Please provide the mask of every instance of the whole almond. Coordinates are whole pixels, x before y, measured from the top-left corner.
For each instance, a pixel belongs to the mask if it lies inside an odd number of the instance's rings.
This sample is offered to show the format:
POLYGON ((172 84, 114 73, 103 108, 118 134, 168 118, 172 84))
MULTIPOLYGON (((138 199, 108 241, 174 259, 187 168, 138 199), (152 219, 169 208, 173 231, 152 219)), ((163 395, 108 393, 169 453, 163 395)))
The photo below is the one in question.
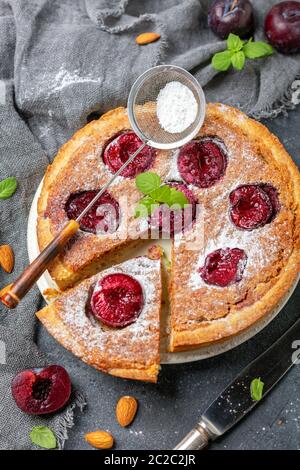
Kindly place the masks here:
POLYGON ((2 266, 3 270, 9 273, 11 273, 14 267, 14 254, 12 248, 8 245, 1 245, 0 248, 0 265, 2 266))
POLYGON ((134 397, 128 396, 124 396, 119 399, 119 400, 116 407, 116 417, 119 424, 123 427, 125 427, 129 425, 134 420, 137 410, 138 405, 137 401, 134 397))
POLYGON ((98 449, 111 449, 114 443, 114 440, 111 434, 108 432, 101 430, 96 430, 98 431, 91 432, 85 435, 85 439, 89 444, 98 449))
POLYGON ((136 37, 136 43, 140 45, 144 45, 149 44, 156 41, 157 40, 161 37, 160 34, 152 32, 145 32, 147 33, 143 33, 136 37))

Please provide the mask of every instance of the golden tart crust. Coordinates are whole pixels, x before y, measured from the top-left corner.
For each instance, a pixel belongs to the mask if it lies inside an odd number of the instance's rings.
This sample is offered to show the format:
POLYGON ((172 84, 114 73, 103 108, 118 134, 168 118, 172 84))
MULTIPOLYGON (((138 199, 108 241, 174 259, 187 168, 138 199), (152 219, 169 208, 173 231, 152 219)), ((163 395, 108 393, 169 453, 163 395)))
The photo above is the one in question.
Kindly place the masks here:
MULTIPOLYGON (((287 292, 297 278, 299 267, 300 176, 296 166, 277 138, 261 124, 253 120, 234 108, 220 104, 209 104, 204 125, 198 136, 218 137, 224 143, 228 160, 225 174, 216 184, 205 190, 189 185, 200 205, 200 213, 192 229, 184 235, 176 235, 173 244, 170 289, 170 351, 184 350, 223 340, 247 328, 273 309, 287 292), (280 211, 272 222, 250 231, 239 230, 229 220, 229 193, 240 184, 270 183, 277 189, 280 203, 280 211), (247 255, 247 264, 241 281, 224 288, 208 285, 201 280, 199 269, 207 254, 217 249, 227 247, 244 249, 247 255), (196 248, 191 249, 190 241, 194 238, 198 242, 196 248)), ((103 147, 117 133, 130 128, 126 110, 120 107, 105 114, 98 121, 94 121, 76 133, 72 139, 62 147, 46 174, 38 206, 38 237, 40 248, 44 248, 67 220, 64 205, 70 194, 83 190, 99 188, 111 175, 101 159, 103 147)), ((116 263, 126 252, 126 247, 142 242, 139 238, 145 227, 129 212, 124 218, 137 236, 135 241, 129 238, 117 239, 107 236, 103 238, 92 234, 80 233, 62 256, 56 259, 48 271, 61 289, 65 289, 109 265, 116 263)), ((163 179, 182 181, 176 166, 178 151, 168 152, 157 151, 155 162, 151 170, 157 172, 163 179)), ((108 190, 117 200, 120 195, 127 195, 130 200, 129 205, 132 210, 140 195, 135 186, 134 179, 121 178, 108 190)))
POLYGON ((62 295, 55 301, 38 312, 37 316, 52 336, 68 350, 88 364, 99 370, 116 376, 152 382, 156 382, 160 366, 159 365, 161 294, 161 260, 153 260, 146 257, 138 257, 108 269, 82 282, 62 295), (87 305, 89 301, 90 291, 98 280, 109 274, 124 273, 131 276, 141 284, 144 296, 144 305, 140 315, 134 323, 123 328, 110 328, 102 324, 87 314, 87 305))

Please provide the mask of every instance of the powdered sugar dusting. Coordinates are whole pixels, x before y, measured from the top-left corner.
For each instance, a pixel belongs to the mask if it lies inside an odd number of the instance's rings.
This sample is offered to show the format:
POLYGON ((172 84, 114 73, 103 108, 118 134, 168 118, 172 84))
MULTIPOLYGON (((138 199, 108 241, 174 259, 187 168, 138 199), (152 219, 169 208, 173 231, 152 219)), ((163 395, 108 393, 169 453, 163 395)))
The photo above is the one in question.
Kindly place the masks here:
POLYGON ((47 76, 47 89, 49 95, 58 93, 59 92, 67 87, 70 87, 74 85, 90 83, 101 85, 102 81, 102 77, 96 78, 88 74, 83 76, 79 70, 77 69, 71 72, 72 71, 67 70, 62 66, 57 73, 53 76, 47 76))
POLYGON ((179 149, 178 149, 173 152, 172 153, 170 157, 169 168, 169 170, 166 176, 166 181, 183 181, 179 172, 178 167, 178 163, 177 165, 179 153, 179 149))
POLYGON ((143 361, 147 363, 153 362, 158 350, 159 320, 160 260, 151 260, 146 257, 137 257, 99 273, 59 299, 60 311, 60 316, 69 331, 81 342, 87 347, 87 353, 91 361, 95 350, 99 354, 115 358, 117 357, 125 361, 143 361), (144 305, 138 319, 132 324, 124 328, 107 328, 86 313, 86 306, 89 300, 89 288, 105 276, 114 273, 124 273, 133 277, 141 284, 144 296, 144 305))

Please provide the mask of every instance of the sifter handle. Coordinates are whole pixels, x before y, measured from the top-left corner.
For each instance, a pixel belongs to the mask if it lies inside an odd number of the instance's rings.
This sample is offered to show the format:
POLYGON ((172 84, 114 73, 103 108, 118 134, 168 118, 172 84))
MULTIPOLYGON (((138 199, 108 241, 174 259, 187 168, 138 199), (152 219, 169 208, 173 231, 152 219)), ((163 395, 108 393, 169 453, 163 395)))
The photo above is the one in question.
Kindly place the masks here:
POLYGON ((50 262, 62 251, 66 244, 79 229, 79 223, 74 220, 70 220, 62 230, 39 255, 31 264, 27 266, 23 272, 15 282, 16 283, 11 284, 2 290, 2 294, 0 297, 1 302, 7 307, 11 309, 15 308, 21 300, 31 288, 33 285, 47 268, 50 262))

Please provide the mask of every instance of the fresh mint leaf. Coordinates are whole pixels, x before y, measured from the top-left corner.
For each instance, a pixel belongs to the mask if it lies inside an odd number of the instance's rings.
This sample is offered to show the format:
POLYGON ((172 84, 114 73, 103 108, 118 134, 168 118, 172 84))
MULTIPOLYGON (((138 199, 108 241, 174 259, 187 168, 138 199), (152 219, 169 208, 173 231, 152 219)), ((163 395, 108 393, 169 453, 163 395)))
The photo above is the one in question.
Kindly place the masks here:
POLYGON ((244 44, 244 41, 240 39, 240 37, 232 33, 230 33, 227 39, 227 46, 228 50, 235 52, 237 52, 241 50, 244 44))
POLYGON ((273 47, 265 42, 261 41, 258 41, 254 42, 250 39, 243 47, 243 51, 246 57, 246 58, 253 59, 259 58, 267 56, 272 55, 274 51, 273 47))
POLYGON ((234 53, 231 58, 231 62, 234 68, 238 70, 242 70, 244 66, 245 62, 245 55, 243 51, 239 51, 234 53))
POLYGON ((273 47, 264 41, 256 41, 255 43, 251 37, 247 42, 242 40, 236 35, 231 33, 228 37, 227 42, 227 50, 215 54, 212 58, 211 64, 214 69, 218 71, 227 71, 231 65, 237 70, 242 70, 245 64, 245 59, 254 59, 271 55, 274 51, 273 47))
POLYGON ((169 206, 174 206, 172 205, 178 204, 181 208, 185 207, 183 206, 190 203, 184 194, 184 193, 175 189, 176 188, 171 188, 170 193, 170 199, 169 206))
POLYGON ((211 64, 214 69, 220 71, 227 71, 231 64, 231 60, 232 52, 227 50, 225 50, 225 51, 214 54, 211 64))
POLYGON ((145 217, 151 214, 154 208, 158 206, 156 202, 152 197, 146 196, 140 200, 137 207, 136 207, 134 216, 135 218, 142 217, 140 216, 145 217))
POLYGON ((151 192, 151 197, 157 201, 161 203, 169 203, 170 197, 171 188, 167 185, 162 185, 164 186, 161 186, 157 189, 151 192))
POLYGON ((160 176, 153 172, 145 172, 138 175, 135 180, 137 188, 144 194, 146 195, 150 195, 152 191, 153 191, 159 188, 161 184, 161 180, 160 176))
POLYGON ((10 197, 15 193, 17 186, 17 181, 15 177, 8 177, 0 182, 0 199, 6 199, 10 197))
POLYGON ((30 438, 32 442, 33 443, 42 448, 48 449, 52 449, 56 448, 57 444, 56 437, 52 430, 49 428, 45 426, 36 426, 34 427, 33 427, 30 433, 30 438))
POLYGON ((162 204, 166 204, 174 210, 183 208, 189 202, 184 193, 173 188, 166 184, 161 184, 161 178, 154 173, 150 172, 140 174, 136 178, 136 185, 140 191, 147 195, 140 200, 135 210, 134 217, 149 216, 153 212, 155 208, 162 204), (177 205, 177 207, 173 206, 177 205))
POLYGON ((252 380, 250 386, 250 391, 252 400, 257 401, 261 400, 262 399, 264 384, 261 380, 260 378, 256 378, 252 380))

